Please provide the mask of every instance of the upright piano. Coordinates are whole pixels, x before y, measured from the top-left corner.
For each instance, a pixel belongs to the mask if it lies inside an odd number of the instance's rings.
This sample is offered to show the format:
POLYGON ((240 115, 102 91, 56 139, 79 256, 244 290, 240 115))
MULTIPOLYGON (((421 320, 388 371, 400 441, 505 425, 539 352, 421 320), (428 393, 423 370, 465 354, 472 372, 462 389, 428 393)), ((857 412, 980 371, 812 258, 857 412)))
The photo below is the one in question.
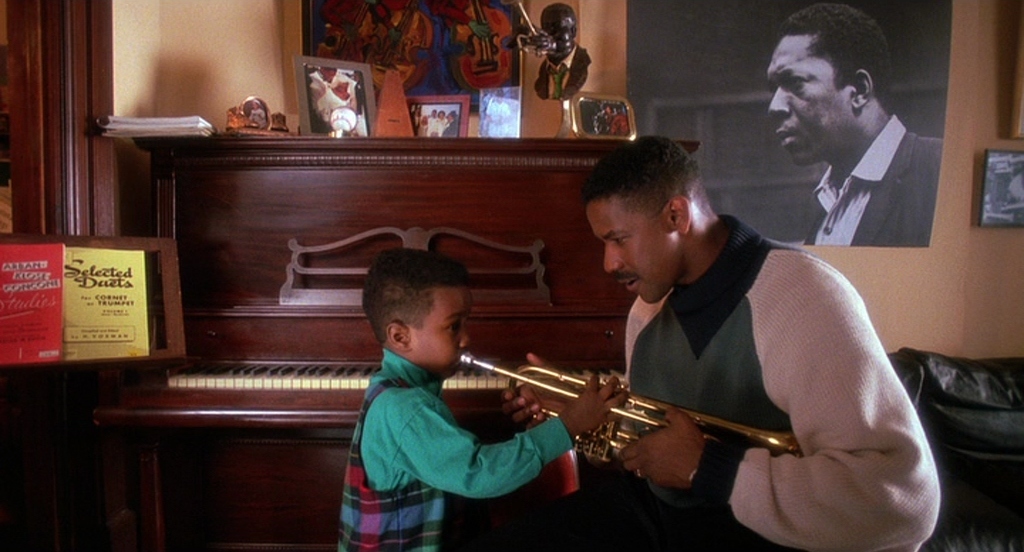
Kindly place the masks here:
MULTIPOLYGON (((139 139, 137 145, 150 153, 156 235, 177 239, 188 362, 180 366, 122 371, 93 416, 101 431, 125 443, 126 458, 105 458, 109 523, 114 549, 179 550, 334 550, 346 453, 366 381, 382 354, 358 305, 362 279, 374 253, 389 247, 431 248, 463 261, 470 270, 475 305, 468 326, 472 354, 499 365, 518 366, 531 351, 571 370, 622 370, 624 319, 633 298, 602 271, 602 246, 591 233, 579 196, 580 186, 598 159, 620 143, 612 140, 585 140, 240 138, 139 139)), ((499 380, 461 373, 449 382, 444 395, 460 422, 486 440, 506 439, 516 428, 500 413, 499 380)))

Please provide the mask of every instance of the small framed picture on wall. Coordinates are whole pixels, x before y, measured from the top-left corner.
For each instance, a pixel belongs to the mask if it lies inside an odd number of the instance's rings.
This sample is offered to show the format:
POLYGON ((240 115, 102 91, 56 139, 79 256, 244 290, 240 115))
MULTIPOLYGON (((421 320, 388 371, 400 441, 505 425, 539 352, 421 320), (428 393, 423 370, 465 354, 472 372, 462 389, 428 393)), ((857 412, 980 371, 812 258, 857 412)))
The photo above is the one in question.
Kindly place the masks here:
POLYGON ((980 226, 1024 226, 1024 151, 986 150, 985 169, 981 201, 980 226))

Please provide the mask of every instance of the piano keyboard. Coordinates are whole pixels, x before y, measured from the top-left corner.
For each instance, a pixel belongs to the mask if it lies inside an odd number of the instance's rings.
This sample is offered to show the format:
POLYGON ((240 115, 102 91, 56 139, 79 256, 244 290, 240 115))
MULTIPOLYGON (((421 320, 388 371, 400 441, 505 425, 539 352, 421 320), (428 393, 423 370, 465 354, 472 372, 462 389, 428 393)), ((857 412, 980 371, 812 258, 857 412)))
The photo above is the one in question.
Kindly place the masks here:
MULTIPOLYGON (((174 388, 261 390, 366 390, 372 375, 380 368, 376 366, 355 367, 351 366, 265 363, 196 365, 171 374, 168 379, 168 386, 174 388)), ((461 370, 443 382, 443 389, 464 390, 479 390, 502 389, 508 387, 509 378, 486 371, 461 370)), ((588 378, 592 372, 576 372, 579 377, 588 378)), ((600 373, 602 377, 615 374, 622 380, 622 374, 600 373)))
MULTIPOLYGON (((168 379, 168 386, 178 388, 264 390, 365 390, 378 367, 360 367, 329 365, 314 365, 250 364, 242 364, 193 366, 171 374, 168 379)), ((503 389, 508 386, 508 378, 491 373, 466 370, 461 370, 443 382, 443 389, 468 389, 472 390, 503 389)))

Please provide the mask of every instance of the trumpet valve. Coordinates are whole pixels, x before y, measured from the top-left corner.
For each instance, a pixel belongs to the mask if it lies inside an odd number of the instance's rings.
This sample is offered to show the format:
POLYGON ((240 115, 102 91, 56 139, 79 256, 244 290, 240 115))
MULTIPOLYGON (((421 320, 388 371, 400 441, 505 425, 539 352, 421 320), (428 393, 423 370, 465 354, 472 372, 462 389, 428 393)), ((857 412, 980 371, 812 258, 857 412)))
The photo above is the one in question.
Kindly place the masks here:
POLYGON ((606 463, 615 458, 619 449, 624 446, 617 437, 619 433, 619 421, 609 421, 595 429, 576 436, 574 441, 576 450, 587 458, 600 463, 606 463))

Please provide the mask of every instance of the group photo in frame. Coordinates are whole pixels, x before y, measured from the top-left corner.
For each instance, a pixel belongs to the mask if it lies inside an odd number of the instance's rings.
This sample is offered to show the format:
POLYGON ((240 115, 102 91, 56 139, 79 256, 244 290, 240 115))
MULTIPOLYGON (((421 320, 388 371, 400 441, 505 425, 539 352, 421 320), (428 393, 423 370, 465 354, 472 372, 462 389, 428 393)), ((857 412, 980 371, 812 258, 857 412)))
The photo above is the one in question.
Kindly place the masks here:
POLYGON ((303 0, 303 53, 309 56, 365 63, 371 66, 374 86, 380 91, 386 68, 400 72, 406 96, 470 95, 471 109, 476 110, 479 102, 479 91, 489 87, 519 86, 522 54, 511 40, 520 18, 512 6, 500 0, 474 0, 456 3, 421 0, 410 0, 401 7, 396 7, 393 2, 339 2, 335 0, 303 0))
POLYGON ((1019 227, 1024 226, 1024 151, 987 150, 985 157, 983 185, 981 200, 981 211, 979 221, 980 226, 1008 226, 1019 227))
POLYGON ((470 95, 451 95, 449 96, 414 96, 407 99, 414 136, 421 137, 468 137, 468 131, 470 108, 470 95))
POLYGON ((574 131, 578 137, 583 138, 630 140, 634 139, 637 133, 634 113, 631 104, 626 98, 619 96, 582 93, 572 99, 572 115, 574 131))
POLYGON ((375 99, 370 66, 366 64, 306 56, 296 56, 294 61, 300 117, 300 135, 321 135, 339 138, 346 137, 368 137, 372 134, 376 111, 375 99))

